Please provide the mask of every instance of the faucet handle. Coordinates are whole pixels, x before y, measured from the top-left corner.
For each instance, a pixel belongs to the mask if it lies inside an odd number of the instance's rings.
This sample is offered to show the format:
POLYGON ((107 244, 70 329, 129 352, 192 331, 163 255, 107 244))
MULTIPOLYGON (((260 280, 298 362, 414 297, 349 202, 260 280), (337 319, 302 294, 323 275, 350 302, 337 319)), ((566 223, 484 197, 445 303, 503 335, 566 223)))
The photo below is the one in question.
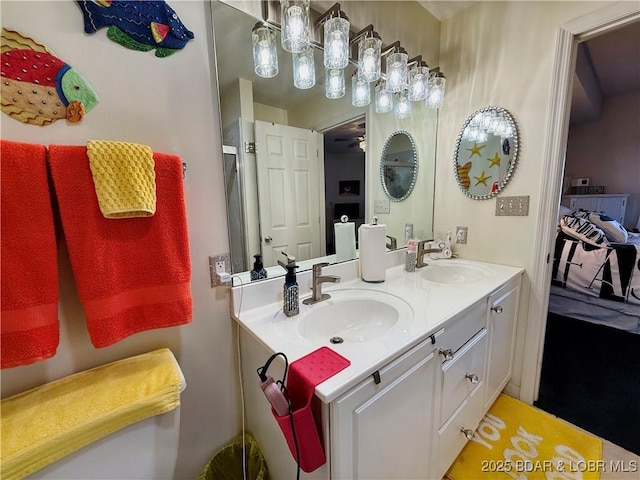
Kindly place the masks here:
POLYGON ((313 265, 313 268, 321 269, 330 265, 330 263, 326 262, 322 262, 313 265))

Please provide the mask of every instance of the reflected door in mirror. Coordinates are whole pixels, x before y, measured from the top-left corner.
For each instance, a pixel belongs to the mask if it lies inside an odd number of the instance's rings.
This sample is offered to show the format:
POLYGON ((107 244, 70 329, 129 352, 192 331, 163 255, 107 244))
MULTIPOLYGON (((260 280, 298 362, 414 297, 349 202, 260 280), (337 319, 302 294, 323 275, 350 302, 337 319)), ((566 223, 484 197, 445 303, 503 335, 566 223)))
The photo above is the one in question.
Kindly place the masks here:
POLYGON ((321 256, 321 243, 320 220, 318 143, 319 134, 310 130, 265 122, 255 121, 258 193, 259 197, 263 263, 267 266, 277 265, 283 251, 294 257, 299 261, 321 256))

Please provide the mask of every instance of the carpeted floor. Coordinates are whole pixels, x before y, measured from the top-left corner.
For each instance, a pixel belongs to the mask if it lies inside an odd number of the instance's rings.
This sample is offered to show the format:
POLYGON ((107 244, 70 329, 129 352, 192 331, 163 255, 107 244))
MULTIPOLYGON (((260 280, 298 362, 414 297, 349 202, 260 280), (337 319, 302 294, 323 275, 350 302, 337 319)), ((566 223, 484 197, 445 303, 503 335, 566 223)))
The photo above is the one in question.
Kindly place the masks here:
POLYGON ((549 313, 548 317, 539 396, 534 405, 637 454, 640 454, 640 369, 640 335, 549 313))

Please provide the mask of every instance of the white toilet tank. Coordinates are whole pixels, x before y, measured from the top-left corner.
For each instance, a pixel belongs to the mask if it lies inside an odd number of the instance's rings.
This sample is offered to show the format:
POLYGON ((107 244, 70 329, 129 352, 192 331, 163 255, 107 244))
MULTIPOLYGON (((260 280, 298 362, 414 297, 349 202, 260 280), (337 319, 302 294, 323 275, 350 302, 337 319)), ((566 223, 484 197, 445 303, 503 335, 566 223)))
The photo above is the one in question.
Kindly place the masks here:
MULTIPOLYGON (((36 472, 25 478, 32 479, 45 479, 68 480, 75 479, 124 480, 143 479, 156 480, 173 479, 178 451, 180 419, 180 406, 172 411, 151 417, 128 426, 96 441, 79 450, 36 472)), ((181 392, 187 387, 183 373, 178 366, 181 377, 181 392)))

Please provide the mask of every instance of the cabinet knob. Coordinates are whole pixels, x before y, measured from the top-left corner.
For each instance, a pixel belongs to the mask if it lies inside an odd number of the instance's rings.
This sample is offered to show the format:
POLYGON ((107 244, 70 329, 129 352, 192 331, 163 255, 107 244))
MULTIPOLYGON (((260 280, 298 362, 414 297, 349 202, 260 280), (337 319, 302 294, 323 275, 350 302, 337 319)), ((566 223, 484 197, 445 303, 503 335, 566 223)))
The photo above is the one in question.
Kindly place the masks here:
POLYGON ((497 306, 495 306, 491 307, 491 311, 495 312, 497 314, 502 314, 503 310, 503 307, 499 305, 497 306))
POLYGON ((479 381, 479 378, 477 374, 467 373, 466 372, 465 376, 471 383, 472 384, 476 385, 479 381))
POLYGON ((474 436, 474 431, 469 429, 465 429, 464 427, 460 429, 462 430, 461 431, 465 436, 468 440, 472 440, 474 436))
POLYGON ((453 357, 453 353, 452 349, 439 349, 439 354, 443 355, 445 361, 451 360, 453 357))

